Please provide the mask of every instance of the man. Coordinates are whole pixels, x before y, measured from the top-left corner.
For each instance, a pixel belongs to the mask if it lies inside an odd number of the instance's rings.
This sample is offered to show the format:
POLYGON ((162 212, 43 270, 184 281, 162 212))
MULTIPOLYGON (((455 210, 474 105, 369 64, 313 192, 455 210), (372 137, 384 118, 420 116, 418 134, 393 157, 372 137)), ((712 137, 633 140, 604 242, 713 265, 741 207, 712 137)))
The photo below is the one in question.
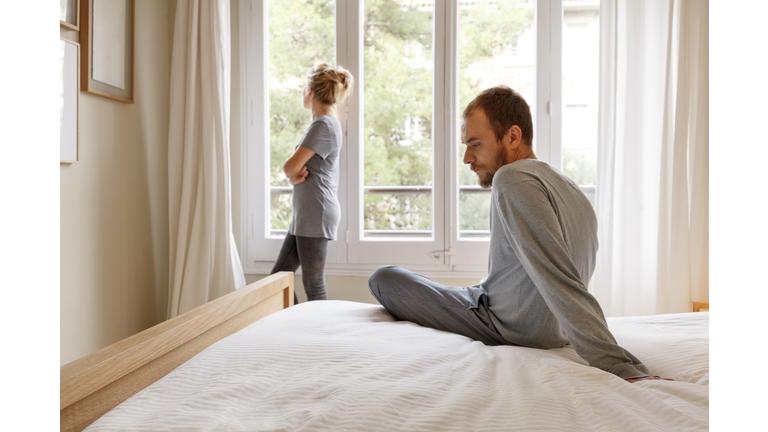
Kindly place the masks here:
POLYGON ((561 347, 570 342, 578 354, 590 364, 632 382, 642 379, 656 379, 638 359, 618 345, 608 329, 601 307, 585 287, 594 271, 597 248, 597 220, 592 206, 576 184, 547 164, 536 159, 532 148, 533 128, 529 106, 517 92, 503 85, 483 91, 463 111, 462 142, 467 146, 463 161, 478 175, 480 186, 492 188, 490 216, 491 230, 488 276, 478 285, 462 288, 443 285, 399 267, 387 266, 377 269, 369 280, 370 291, 389 312, 398 319, 464 335, 490 345, 517 345, 544 349, 561 347))

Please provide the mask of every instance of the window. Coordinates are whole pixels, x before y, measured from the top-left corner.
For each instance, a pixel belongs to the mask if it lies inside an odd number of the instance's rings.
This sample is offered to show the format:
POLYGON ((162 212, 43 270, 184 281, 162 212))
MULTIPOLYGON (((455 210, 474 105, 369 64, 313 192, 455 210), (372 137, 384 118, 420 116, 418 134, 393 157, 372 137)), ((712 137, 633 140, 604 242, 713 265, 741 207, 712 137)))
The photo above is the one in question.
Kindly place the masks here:
MULTIPOLYGON (((535 29, 533 4, 529 2, 517 2, 513 0, 482 3, 471 2, 459 3, 459 40, 458 59, 459 79, 459 102, 456 123, 460 128, 462 109, 483 89, 503 84, 512 87, 523 96, 535 113, 535 29), (506 17, 500 21, 499 16, 506 17)), ((485 239, 490 236, 489 225, 490 189, 481 188, 477 183, 477 176, 463 166, 464 146, 459 145, 457 156, 457 168, 459 183, 459 238, 464 239, 478 238, 485 239)))
POLYGON ((311 119, 301 104, 302 76, 316 59, 338 63, 351 71, 357 81, 353 94, 339 110, 345 135, 340 190, 342 216, 338 241, 329 243, 328 274, 367 274, 379 264, 397 264, 431 275, 480 276, 487 270, 490 190, 480 188, 473 173, 462 163, 464 147, 460 143, 460 116, 462 108, 482 89, 503 83, 521 92, 530 104, 534 120, 534 145, 537 156, 559 168, 594 192, 594 168, 596 156, 597 1, 536 2, 532 0, 441 1, 410 0, 240 0, 240 46, 243 123, 244 219, 244 267, 248 273, 265 273, 278 252, 291 217, 291 189, 280 167, 293 150, 311 119), (589 133, 581 133, 584 122, 595 122, 589 133))
POLYGON ((564 108, 563 115, 562 171, 579 184, 594 206, 597 166, 598 100, 599 55, 599 0, 588 2, 564 1, 563 42, 563 70, 562 87, 564 108))
POLYGON ((270 203, 269 222, 269 235, 274 236, 284 236, 291 222, 291 195, 292 187, 283 173, 282 166, 285 160, 293 154, 294 149, 289 143, 297 144, 307 125, 308 113, 302 108, 303 73, 319 58, 333 63, 335 58, 335 11, 333 2, 300 2, 288 0, 267 0, 268 24, 268 72, 269 164, 270 203))
POLYGON ((428 2, 378 0, 363 0, 363 134, 363 221, 362 238, 434 238, 433 169, 434 165, 433 132, 434 68, 434 5, 428 2))

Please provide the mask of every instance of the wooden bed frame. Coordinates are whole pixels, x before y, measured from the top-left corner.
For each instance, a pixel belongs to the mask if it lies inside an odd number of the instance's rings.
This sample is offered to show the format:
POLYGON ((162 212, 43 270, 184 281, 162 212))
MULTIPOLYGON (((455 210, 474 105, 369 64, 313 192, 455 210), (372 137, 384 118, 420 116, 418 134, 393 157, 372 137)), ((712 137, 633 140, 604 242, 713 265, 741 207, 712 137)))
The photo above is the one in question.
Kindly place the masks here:
POLYGON ((164 376, 213 343, 240 330, 259 319, 293 305, 294 294, 294 275, 290 272, 281 272, 267 277, 238 290, 72 362, 60 368, 60 431, 80 431, 122 402, 164 376))

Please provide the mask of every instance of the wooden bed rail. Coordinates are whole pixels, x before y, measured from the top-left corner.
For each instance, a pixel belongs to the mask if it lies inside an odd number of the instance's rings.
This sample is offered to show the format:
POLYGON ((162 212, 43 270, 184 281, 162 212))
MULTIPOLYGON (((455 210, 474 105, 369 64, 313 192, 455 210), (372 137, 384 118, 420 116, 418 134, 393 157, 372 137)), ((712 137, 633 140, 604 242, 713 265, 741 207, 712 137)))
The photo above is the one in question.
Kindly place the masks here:
POLYGON ((136 393, 164 376, 213 343, 238 331, 261 318, 293 305, 294 280, 292 272, 280 272, 262 279, 238 290, 65 365, 60 368, 60 431, 81 431, 104 414, 136 393))

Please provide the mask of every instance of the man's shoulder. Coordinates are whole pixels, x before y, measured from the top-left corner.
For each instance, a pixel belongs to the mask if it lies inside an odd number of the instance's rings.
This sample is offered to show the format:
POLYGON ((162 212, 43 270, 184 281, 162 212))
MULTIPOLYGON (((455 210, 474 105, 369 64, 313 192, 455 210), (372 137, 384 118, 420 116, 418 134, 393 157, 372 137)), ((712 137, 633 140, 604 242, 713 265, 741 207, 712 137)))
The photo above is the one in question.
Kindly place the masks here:
POLYGON ((493 179, 493 188, 502 191, 516 184, 528 181, 535 181, 540 178, 542 170, 546 170, 550 166, 545 162, 533 159, 524 159, 503 166, 498 169, 493 179))

